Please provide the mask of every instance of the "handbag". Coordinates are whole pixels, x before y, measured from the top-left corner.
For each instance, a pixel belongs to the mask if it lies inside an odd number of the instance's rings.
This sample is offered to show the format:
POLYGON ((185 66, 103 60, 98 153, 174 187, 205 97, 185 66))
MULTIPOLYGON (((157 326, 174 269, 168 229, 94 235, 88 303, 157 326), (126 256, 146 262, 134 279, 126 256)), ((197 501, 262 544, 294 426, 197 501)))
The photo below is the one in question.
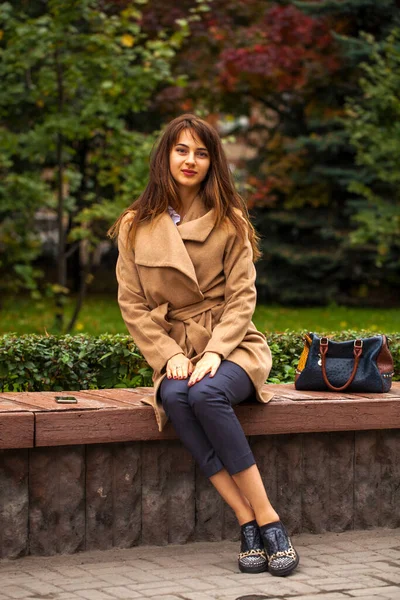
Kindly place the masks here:
POLYGON ((390 391, 394 369, 393 359, 389 347, 387 337, 382 335, 341 342, 336 342, 326 337, 319 338, 315 333, 309 333, 304 336, 304 347, 296 370, 295 383, 295 389, 300 390, 330 391, 339 392, 344 391, 353 392, 383 393, 390 391))

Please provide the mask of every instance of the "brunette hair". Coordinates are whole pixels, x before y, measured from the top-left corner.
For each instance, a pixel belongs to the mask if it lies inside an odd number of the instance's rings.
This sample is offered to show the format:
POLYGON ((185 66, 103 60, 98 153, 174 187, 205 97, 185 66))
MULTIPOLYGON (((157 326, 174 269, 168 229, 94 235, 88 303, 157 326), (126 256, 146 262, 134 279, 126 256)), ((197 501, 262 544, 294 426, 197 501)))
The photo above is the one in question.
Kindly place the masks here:
POLYGON ((187 130, 198 137, 205 145, 210 157, 210 166, 205 178, 201 183, 200 193, 206 209, 215 209, 216 217, 215 226, 219 226, 226 218, 230 220, 243 243, 247 232, 253 249, 253 261, 259 260, 261 254, 259 247, 259 237, 250 221, 246 204, 235 188, 234 183, 222 145, 221 140, 216 130, 204 120, 192 114, 183 114, 170 122, 167 126, 153 149, 150 159, 150 168, 149 181, 144 191, 120 216, 107 232, 110 238, 116 237, 119 233, 121 222, 127 213, 134 211, 130 224, 129 239, 133 247, 136 228, 139 223, 153 220, 167 210, 169 204, 179 213, 181 206, 177 185, 170 171, 169 164, 170 153, 181 132, 187 130), (244 221, 234 209, 240 209, 244 221))

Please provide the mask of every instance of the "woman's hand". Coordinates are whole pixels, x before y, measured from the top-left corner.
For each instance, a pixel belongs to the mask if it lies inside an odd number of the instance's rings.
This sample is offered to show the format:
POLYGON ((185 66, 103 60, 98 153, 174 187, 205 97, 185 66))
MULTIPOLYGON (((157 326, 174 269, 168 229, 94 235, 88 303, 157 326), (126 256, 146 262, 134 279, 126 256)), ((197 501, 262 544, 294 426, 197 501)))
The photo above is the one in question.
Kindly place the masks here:
POLYGON ((180 353, 171 357, 167 362, 166 371, 168 379, 172 378, 177 379, 185 379, 193 373, 194 367, 190 360, 182 353, 180 353))
POLYGON ((206 352, 201 359, 196 365, 189 380, 188 385, 191 386, 202 379, 206 373, 210 372, 210 377, 214 376, 221 363, 222 358, 218 353, 212 352, 206 352))

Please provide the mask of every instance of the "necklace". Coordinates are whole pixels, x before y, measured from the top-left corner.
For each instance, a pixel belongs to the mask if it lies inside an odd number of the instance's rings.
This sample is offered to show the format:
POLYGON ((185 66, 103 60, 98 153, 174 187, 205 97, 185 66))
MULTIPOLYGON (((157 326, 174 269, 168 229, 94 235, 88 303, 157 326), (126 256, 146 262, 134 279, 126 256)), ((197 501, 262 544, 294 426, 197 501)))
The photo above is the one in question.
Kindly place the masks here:
POLYGON ((180 222, 177 224, 182 224, 182 222, 187 213, 189 212, 194 202, 199 195, 199 191, 194 197, 190 204, 190 205, 184 214, 180 214, 180 222))

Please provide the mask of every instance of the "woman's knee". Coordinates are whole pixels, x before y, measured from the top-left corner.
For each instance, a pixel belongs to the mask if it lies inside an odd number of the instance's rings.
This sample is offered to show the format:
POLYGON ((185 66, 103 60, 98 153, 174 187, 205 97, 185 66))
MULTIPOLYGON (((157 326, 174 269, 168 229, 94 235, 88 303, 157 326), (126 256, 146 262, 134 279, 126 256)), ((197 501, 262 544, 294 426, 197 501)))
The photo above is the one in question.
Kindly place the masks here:
POLYGON ((164 379, 161 384, 160 389, 160 398, 164 409, 168 416, 182 409, 182 405, 187 405, 188 397, 187 390, 183 384, 183 380, 172 380, 164 379))
POLYGON ((189 388, 188 398, 188 402, 195 414, 199 414, 204 411, 205 412, 210 409, 211 404, 230 404, 224 392, 213 384, 212 380, 204 378, 189 388))

